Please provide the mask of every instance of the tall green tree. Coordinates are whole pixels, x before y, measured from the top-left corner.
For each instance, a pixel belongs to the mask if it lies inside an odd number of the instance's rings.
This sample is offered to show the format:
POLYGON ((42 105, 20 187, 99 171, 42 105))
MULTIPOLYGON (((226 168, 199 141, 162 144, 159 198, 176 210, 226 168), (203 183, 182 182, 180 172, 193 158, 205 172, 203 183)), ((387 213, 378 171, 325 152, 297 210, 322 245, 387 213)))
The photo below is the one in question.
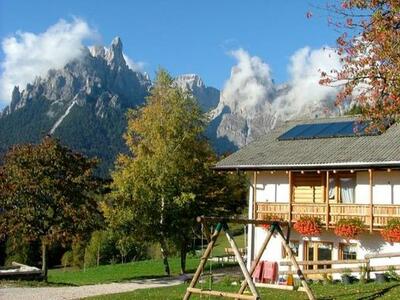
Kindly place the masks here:
POLYGON ((235 185, 238 181, 213 172, 211 168, 216 161, 216 157, 203 133, 207 121, 194 98, 175 86, 171 77, 166 71, 162 70, 158 72, 155 84, 145 105, 137 110, 131 110, 128 114, 128 125, 125 138, 131 154, 119 156, 113 176, 112 193, 112 200, 109 204, 106 215, 111 225, 115 226, 147 241, 156 241, 160 243, 166 274, 170 274, 168 261, 167 240, 174 241, 181 253, 181 271, 185 273, 186 254, 193 235, 192 230, 195 225, 195 216, 202 214, 209 215, 218 212, 226 214, 240 211, 245 204, 242 195, 235 194, 235 189, 226 187, 235 185))
POLYGON ((96 227, 100 216, 98 206, 94 196, 99 187, 99 183, 93 175, 93 170, 97 164, 97 160, 89 159, 63 146, 57 140, 47 137, 38 145, 28 144, 15 146, 5 155, 4 162, 0 169, 0 234, 11 236, 20 236, 27 241, 40 241, 42 249, 42 265, 45 277, 47 279, 48 260, 47 255, 48 247, 55 242, 67 243, 86 234, 96 227))

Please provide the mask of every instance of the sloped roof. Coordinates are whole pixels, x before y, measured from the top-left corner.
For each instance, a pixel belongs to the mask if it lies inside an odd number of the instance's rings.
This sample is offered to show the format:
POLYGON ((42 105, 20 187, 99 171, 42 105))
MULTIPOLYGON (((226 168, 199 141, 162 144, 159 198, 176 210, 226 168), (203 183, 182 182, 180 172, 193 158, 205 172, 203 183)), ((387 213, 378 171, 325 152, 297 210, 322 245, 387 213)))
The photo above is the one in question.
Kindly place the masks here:
POLYGON ((395 124, 390 127, 383 133, 379 135, 321 138, 297 140, 278 140, 278 137, 295 126, 301 124, 309 124, 335 122, 357 120, 353 117, 338 117, 334 118, 330 118, 296 121, 289 121, 284 123, 263 137, 253 142, 217 163, 215 169, 225 170, 234 169, 263 169, 276 170, 280 169, 351 168, 386 167, 400 167, 400 124, 395 124))

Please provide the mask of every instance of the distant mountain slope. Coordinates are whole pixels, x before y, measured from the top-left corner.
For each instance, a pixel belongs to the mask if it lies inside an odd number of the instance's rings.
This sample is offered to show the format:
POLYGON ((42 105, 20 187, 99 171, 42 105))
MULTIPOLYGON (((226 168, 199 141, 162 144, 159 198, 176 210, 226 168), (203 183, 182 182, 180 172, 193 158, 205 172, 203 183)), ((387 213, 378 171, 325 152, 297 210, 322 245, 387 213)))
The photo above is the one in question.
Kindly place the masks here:
POLYGON ((99 173, 104 176, 112 166, 117 153, 125 150, 122 135, 126 126, 125 114, 127 109, 142 104, 151 86, 151 82, 146 75, 131 70, 127 65, 123 56, 122 43, 119 38, 115 38, 108 50, 102 47, 87 48, 83 49, 82 57, 67 64, 64 68, 57 70, 50 70, 45 78, 37 78, 34 83, 28 84, 24 90, 20 91, 18 87, 14 88, 10 105, 5 108, 0 119, 0 139, 3 151, 13 144, 27 142, 36 142, 47 134, 51 134, 58 138, 65 144, 90 156, 98 156, 102 161, 99 173))

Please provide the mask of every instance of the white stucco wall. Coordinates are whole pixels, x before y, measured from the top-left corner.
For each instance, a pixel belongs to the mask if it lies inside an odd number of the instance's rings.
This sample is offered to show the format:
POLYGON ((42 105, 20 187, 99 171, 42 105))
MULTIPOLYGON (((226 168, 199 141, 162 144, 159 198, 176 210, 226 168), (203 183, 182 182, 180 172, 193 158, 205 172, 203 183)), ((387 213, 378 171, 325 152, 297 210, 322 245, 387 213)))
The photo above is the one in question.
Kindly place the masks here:
MULTIPOLYGON (((392 170, 391 172, 383 171, 374 171, 373 176, 373 203, 380 204, 400 204, 400 171, 392 170)), ((369 176, 368 172, 357 172, 356 176, 357 180, 355 202, 361 204, 369 204, 369 176)))
POLYGON ((257 202, 289 202, 289 183, 288 174, 282 171, 272 173, 268 172, 260 172, 257 176, 257 202))

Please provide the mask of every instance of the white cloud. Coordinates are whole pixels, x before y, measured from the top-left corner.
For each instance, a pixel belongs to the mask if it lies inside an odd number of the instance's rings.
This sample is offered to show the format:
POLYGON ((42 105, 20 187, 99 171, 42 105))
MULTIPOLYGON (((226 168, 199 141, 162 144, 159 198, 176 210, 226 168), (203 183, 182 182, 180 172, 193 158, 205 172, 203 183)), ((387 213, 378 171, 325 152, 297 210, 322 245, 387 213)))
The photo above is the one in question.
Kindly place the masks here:
POLYGON ((38 34, 27 32, 18 32, 13 36, 3 39, 2 44, 2 49, 5 55, 4 61, 1 64, 2 73, 0 79, 0 99, 7 103, 11 100, 10 97, 12 90, 15 85, 24 88, 26 84, 33 81, 36 76, 44 76, 49 69, 62 67, 71 60, 79 57, 82 53, 83 41, 89 39, 98 39, 97 31, 92 28, 84 21, 80 19, 75 19, 71 22, 61 20, 54 25, 48 28, 45 32, 38 34))
POLYGON ((144 72, 146 63, 139 61, 134 61, 129 57, 125 54, 123 54, 124 58, 126 62, 126 63, 131 70, 137 72, 144 72))
POLYGON ((232 68, 230 77, 225 84, 222 93, 221 100, 234 111, 251 113, 255 111, 259 105, 264 103, 269 97, 274 88, 274 85, 272 80, 270 67, 257 56, 250 56, 249 53, 242 49, 238 49, 229 53, 237 60, 237 64, 232 68))
MULTIPOLYGON (((332 87, 321 86, 319 83, 321 71, 328 72, 333 69, 341 69, 340 60, 332 48, 311 49, 306 47, 295 52, 292 56, 288 67, 289 79, 285 87, 275 85, 272 78, 270 67, 257 56, 252 56, 243 49, 236 50, 230 53, 237 59, 237 64, 232 67, 230 78, 226 82, 222 92, 221 100, 221 104, 226 105, 233 111, 244 115, 251 118, 260 113, 276 115, 279 119, 288 119, 297 117, 303 114, 308 116, 313 112, 320 112, 328 107, 332 108, 337 89, 332 87)), ((219 109, 216 114, 221 112, 223 106, 219 105, 219 109)))
POLYGON ((278 97, 274 102, 273 108, 285 119, 296 117, 300 112, 304 112, 305 108, 310 110, 314 107, 320 108, 324 105, 333 105, 337 89, 332 87, 323 86, 319 84, 321 71, 328 72, 333 69, 341 69, 340 59, 333 49, 329 48, 324 48, 312 50, 308 46, 295 52, 290 61, 288 69, 290 77, 289 84, 290 87, 288 92, 278 97), (327 104, 327 99, 330 102, 327 104))

